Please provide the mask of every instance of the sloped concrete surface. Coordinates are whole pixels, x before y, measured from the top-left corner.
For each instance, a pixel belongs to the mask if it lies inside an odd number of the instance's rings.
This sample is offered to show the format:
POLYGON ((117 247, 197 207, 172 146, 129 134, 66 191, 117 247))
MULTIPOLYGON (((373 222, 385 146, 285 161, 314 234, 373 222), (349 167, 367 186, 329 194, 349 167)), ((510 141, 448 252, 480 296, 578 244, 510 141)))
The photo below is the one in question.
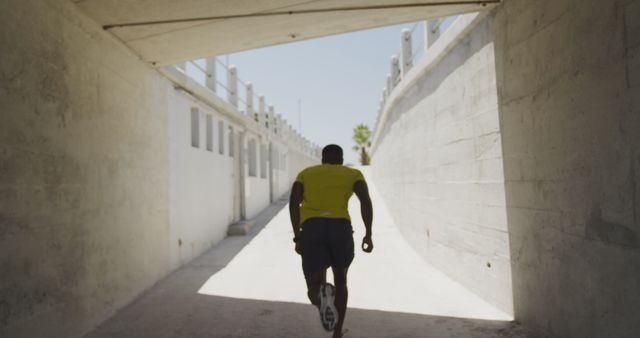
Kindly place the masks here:
MULTIPOLYGON (((271 206, 257 217, 255 225, 248 236, 227 238, 214 248, 169 276, 86 337, 316 337, 329 336, 321 329, 316 309, 307 303, 299 255, 294 252, 286 202, 282 200, 271 206)), ((349 331, 347 337, 528 337, 523 329, 511 322, 509 317, 428 265, 404 242, 381 202, 375 188, 371 187, 375 211, 374 224, 374 252, 368 255, 358 251, 349 276, 350 302, 345 326, 349 331)), ((351 206, 357 247, 364 229, 359 218, 359 204, 354 200, 351 206)))

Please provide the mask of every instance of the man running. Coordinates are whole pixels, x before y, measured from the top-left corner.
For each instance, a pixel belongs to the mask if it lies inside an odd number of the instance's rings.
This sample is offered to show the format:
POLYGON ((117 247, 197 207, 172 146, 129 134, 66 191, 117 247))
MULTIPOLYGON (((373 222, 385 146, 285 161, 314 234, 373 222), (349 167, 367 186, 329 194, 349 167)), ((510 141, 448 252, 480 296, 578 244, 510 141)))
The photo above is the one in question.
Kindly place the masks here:
POLYGON ((312 304, 318 307, 323 327, 328 331, 333 331, 333 338, 342 337, 342 328, 346 313, 348 293, 347 284, 347 271, 354 257, 354 249, 353 232, 348 211, 348 201, 354 191, 360 201, 361 213, 366 229, 366 234, 362 242, 362 251, 369 253, 373 250, 372 235, 371 231, 373 212, 367 185, 362 174, 359 170, 343 166, 343 152, 340 146, 331 144, 322 149, 322 164, 306 168, 298 174, 292 188, 289 205, 290 215, 294 233, 295 251, 302 256, 302 266, 308 289, 308 296, 312 304), (326 270, 332 268, 335 286, 326 282, 326 270))

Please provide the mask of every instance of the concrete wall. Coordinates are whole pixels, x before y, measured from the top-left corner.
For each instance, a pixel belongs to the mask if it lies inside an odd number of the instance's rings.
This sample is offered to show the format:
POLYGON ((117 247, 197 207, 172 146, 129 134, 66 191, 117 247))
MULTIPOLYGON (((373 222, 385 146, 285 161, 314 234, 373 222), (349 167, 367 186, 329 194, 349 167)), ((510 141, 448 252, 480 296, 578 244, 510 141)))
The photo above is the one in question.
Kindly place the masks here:
POLYGON ((320 160, 312 158, 308 155, 300 154, 299 157, 295 157, 293 162, 288 160, 288 157, 299 152, 290 149, 281 143, 273 143, 273 151, 272 156, 274 163, 274 168, 276 168, 273 172, 274 179, 273 184, 274 198, 276 199, 284 197, 288 193, 295 178, 291 178, 292 174, 297 176, 298 172, 307 167, 316 164, 320 160))
POLYGON ((509 0, 497 11, 495 46, 505 170, 507 207, 512 263, 515 315, 522 323, 540 328, 556 337, 639 337, 640 326, 640 176, 640 1, 558 0, 509 0))
MULTIPOLYGON (((269 179, 268 160, 268 145, 265 139, 254 133, 248 133, 246 137, 246 142, 245 147, 248 147, 249 140, 253 139, 256 143, 256 176, 252 177, 247 174, 245 182, 245 195, 247 198, 246 210, 247 218, 250 219, 254 217, 265 207, 270 203, 269 179), (260 161, 264 154, 266 163, 264 176, 262 173, 260 161), (266 150, 262 155, 260 150, 261 144, 266 150)), ((246 167, 245 172, 248 173, 248 161, 246 161, 246 167)))
POLYGON ((300 171, 307 167, 320 164, 322 160, 318 159, 315 159, 309 155, 303 152, 299 151, 294 151, 295 147, 287 154, 286 159, 288 171, 287 173, 289 178, 288 179, 291 183, 288 188, 290 188, 295 179, 300 171))
POLYGON ((443 36, 430 50, 427 57, 415 66, 389 97, 386 108, 386 118, 376 142, 372 160, 374 179, 394 219, 409 242, 432 264, 507 313, 512 312, 510 255, 507 230, 502 154, 495 71, 492 18, 482 20, 471 14, 453 25, 451 31, 464 31, 461 26, 476 25, 469 34, 443 36), (433 53, 442 53, 437 59, 433 53), (447 45, 454 47, 448 51, 447 45))
POLYGON ((233 198, 234 190, 232 178, 234 174, 233 158, 229 156, 228 139, 229 131, 227 126, 233 126, 238 131, 238 125, 232 123, 220 113, 177 91, 169 100, 169 136, 170 150, 169 154, 170 174, 169 190, 170 204, 170 229, 171 267, 175 268, 197 256, 226 236, 228 224, 233 223, 233 198), (192 136, 191 115, 192 109, 196 109, 199 121, 199 147, 192 146, 192 136), (207 148, 207 116, 211 116, 213 136, 211 152, 207 148), (219 130, 218 125, 221 120, 223 124, 223 153, 219 153, 219 130))
MULTIPOLYGON (((76 337, 91 329, 176 267, 194 257, 224 237, 230 222, 239 216, 231 192, 235 189, 232 179, 241 174, 229 156, 226 135, 224 155, 218 154, 217 120, 224 120, 226 134, 230 124, 238 135, 250 127, 227 111, 223 113, 205 102, 185 92, 156 70, 149 67, 93 22, 87 19, 70 2, 49 0, 1 1, 0 4, 0 255, 0 337, 76 337), (190 128, 191 110, 194 106, 200 110, 200 148, 191 146, 190 128), (214 152, 206 151, 206 117, 210 113, 214 119, 214 152)), ((269 187, 263 183, 255 195, 247 200, 254 214, 269 203, 269 187)), ((299 149, 282 140, 285 151, 303 154, 299 149)), ((267 142, 275 136, 264 130, 257 133, 267 142)), ((300 155, 307 162, 314 161, 310 156, 300 155)))
POLYGON ((557 0, 534 1, 507 0, 452 50, 409 89, 399 89, 400 97, 392 105, 373 158, 374 175, 403 231, 425 257, 481 295, 492 296, 490 288, 483 290, 468 283, 476 276, 489 286, 498 287, 501 281, 507 281, 508 266, 494 270, 495 265, 483 272, 478 268, 482 258, 492 257, 477 243, 483 243, 511 263, 514 314, 516 319, 550 337, 637 337, 640 327, 640 239, 639 202, 640 184, 640 0, 597 1, 557 0), (491 111, 482 122, 475 114, 491 111), (509 246, 505 242, 504 233, 508 230, 509 246), (470 208, 469 200, 478 204, 470 208))
POLYGON ((74 337, 87 330, 122 306, 169 271, 169 213, 167 119, 167 96, 174 90, 162 76, 142 63, 96 25, 79 15, 74 7, 63 1, 0 1, 0 110, 0 337, 74 337))

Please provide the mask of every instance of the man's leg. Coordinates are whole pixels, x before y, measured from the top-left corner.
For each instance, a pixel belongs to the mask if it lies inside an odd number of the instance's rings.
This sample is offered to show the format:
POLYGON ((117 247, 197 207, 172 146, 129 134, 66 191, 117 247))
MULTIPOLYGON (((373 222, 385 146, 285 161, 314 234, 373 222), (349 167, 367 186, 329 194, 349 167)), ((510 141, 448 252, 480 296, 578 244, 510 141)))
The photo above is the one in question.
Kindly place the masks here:
POLYGON ((337 219, 332 221, 330 228, 330 239, 329 244, 331 252, 332 261, 331 265, 334 276, 334 281, 336 290, 335 301, 336 312, 338 312, 338 321, 335 328, 333 337, 341 337, 342 333, 343 325, 345 321, 348 297, 347 278, 348 269, 354 258, 354 250, 353 231, 349 220, 345 219, 337 219))
POLYGON ((326 282, 326 269, 313 273, 308 277, 306 279, 307 287, 308 291, 307 295, 312 304, 319 308, 320 304, 320 299, 319 294, 320 286, 326 282))
POLYGON ((334 276, 334 281, 336 289, 335 305, 339 316, 339 320, 334 330, 333 338, 338 338, 342 336, 342 329, 344 321, 346 315, 348 296, 347 280, 347 276, 348 268, 340 268, 336 269, 334 268, 332 269, 334 276))
POLYGON ((334 328, 337 321, 337 310, 335 307, 335 288, 326 284, 326 272, 331 263, 331 253, 326 244, 327 231, 326 221, 323 219, 312 219, 306 221, 300 238, 302 262, 305 277, 307 285, 308 297, 312 304, 318 308, 322 325, 328 331, 334 328))
POLYGON ((321 285, 326 282, 326 272, 327 268, 330 263, 330 256, 324 244, 324 240, 326 229, 321 219, 312 218, 305 221, 299 240, 301 247, 302 266, 307 286, 308 293, 308 297, 312 304, 319 307, 320 303, 319 293, 321 285))

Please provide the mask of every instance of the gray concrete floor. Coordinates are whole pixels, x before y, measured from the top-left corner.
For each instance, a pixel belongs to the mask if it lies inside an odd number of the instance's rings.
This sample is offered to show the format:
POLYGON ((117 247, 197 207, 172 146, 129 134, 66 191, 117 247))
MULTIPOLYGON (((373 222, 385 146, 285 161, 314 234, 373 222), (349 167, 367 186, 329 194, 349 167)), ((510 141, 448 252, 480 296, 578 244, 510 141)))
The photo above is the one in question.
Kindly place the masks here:
MULTIPOLYGON (((316 309, 307 303, 305 285, 300 265, 300 258, 294 253, 286 200, 273 204, 256 218, 256 224, 248 236, 227 238, 214 248, 170 275, 88 335, 92 338, 110 337, 328 337, 321 327, 316 309)), ((348 331, 347 337, 416 337, 451 338, 528 337, 524 330, 512 322, 510 316, 501 312, 427 264, 405 243, 374 188, 370 187, 375 210, 374 229, 374 252, 368 255, 358 251, 349 275, 350 301, 345 327, 348 331)), ((350 208, 355 232, 356 248, 361 241, 363 228, 359 215, 359 204, 353 200, 350 208)))

